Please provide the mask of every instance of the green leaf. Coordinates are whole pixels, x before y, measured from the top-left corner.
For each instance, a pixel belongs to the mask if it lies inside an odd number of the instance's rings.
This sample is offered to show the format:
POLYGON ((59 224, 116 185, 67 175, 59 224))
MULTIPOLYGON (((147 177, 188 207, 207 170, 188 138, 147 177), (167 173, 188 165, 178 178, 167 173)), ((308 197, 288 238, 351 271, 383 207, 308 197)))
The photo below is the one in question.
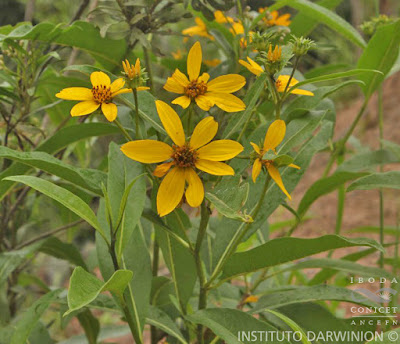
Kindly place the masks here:
POLYGON ((258 313, 263 311, 266 309, 273 309, 292 304, 309 302, 314 301, 340 301, 353 303, 369 307, 374 307, 378 305, 364 296, 349 289, 334 286, 324 285, 318 285, 316 286, 295 288, 291 290, 276 292, 261 297, 255 306, 251 311, 251 313, 258 313))
MULTIPOLYGON (((36 151, 42 151, 51 154, 55 153, 73 143, 81 140, 95 136, 99 136, 115 134, 119 133, 119 129, 115 126, 105 123, 80 123, 82 124, 68 126, 61 129, 52 136, 40 144, 36 149, 36 151)), ((2 179, 9 176, 25 174, 31 170, 30 166, 18 163, 14 163, 7 169, 0 173, 0 200, 2 200, 6 194, 10 191, 15 184, 15 182, 4 180, 2 179)))
POLYGON ((77 318, 78 318, 80 324, 84 330, 87 339, 89 344, 97 344, 97 340, 99 333, 100 329, 100 325, 99 321, 95 318, 89 309, 86 310, 77 314, 77 318))
POLYGON ((257 79, 250 89, 246 94, 244 98, 244 103, 246 104, 246 108, 244 111, 229 115, 229 123, 224 132, 223 138, 227 139, 231 137, 233 134, 242 129, 243 126, 246 121, 251 115, 254 110, 256 103, 259 99, 261 93, 264 89, 264 85, 267 79, 267 75, 263 73, 257 79))
POLYGON ((355 171, 370 170, 377 166, 392 163, 400 163, 400 156, 396 156, 393 152, 388 149, 383 149, 377 151, 362 153, 354 155, 350 158, 338 166, 336 172, 343 171, 349 171, 353 172, 355 171))
POLYGON ((35 327, 38 324, 39 320, 43 314, 48 308, 52 302, 56 300, 61 291, 62 290, 55 290, 43 296, 35 302, 23 313, 18 321, 15 326, 15 330, 11 340, 10 344, 26 344, 26 343, 31 332, 35 327))
POLYGON ((306 269, 314 269, 319 268, 332 269, 346 272, 363 277, 384 277, 388 279, 393 279, 394 275, 382 269, 370 266, 366 266, 346 260, 339 259, 323 258, 315 258, 299 262, 293 265, 273 273, 278 273, 280 274, 288 271, 292 271, 306 269))
POLYGON ((48 181, 37 177, 29 176, 13 176, 11 177, 7 177, 6 180, 22 183, 42 193, 60 203, 90 224, 96 230, 104 237, 104 233, 95 215, 90 207, 80 198, 71 192, 48 181))
MULTIPOLYGON (((290 29, 292 34, 298 37, 307 37, 314 29, 320 21, 321 21, 319 17, 311 17, 304 14, 300 11, 295 17, 290 25, 290 29)), ((338 6, 343 0, 323 0, 316 2, 316 4, 327 9, 332 10, 338 6)))
POLYGON ((131 280, 133 275, 132 271, 126 270, 117 270, 106 283, 99 280, 94 276, 80 267, 76 267, 74 270, 70 279, 70 286, 68 292, 68 302, 69 310, 63 315, 65 316, 86 306, 96 299, 101 292, 109 291, 122 297, 123 292, 131 280))
POLYGON ((6 282, 8 277, 25 259, 42 247, 43 241, 42 242, 38 242, 19 250, 17 250, 6 252, 0 254, 0 287, 5 282, 6 282))
POLYGON ((322 178, 315 182, 307 191, 300 202, 300 203, 297 211, 301 219, 305 215, 309 208, 318 198, 335 190, 340 186, 349 181, 362 177, 366 175, 366 173, 352 172, 337 172, 332 175, 328 177, 322 178))
MULTIPOLYGON (((186 316, 188 320, 194 323, 203 325, 207 327, 228 344, 247 344, 254 343, 259 344, 267 342, 257 337, 256 340, 244 338, 246 337, 248 331, 259 331, 263 333, 268 331, 277 332, 279 331, 267 323, 259 320, 246 313, 236 309, 220 308, 199 310, 196 313, 186 316), (241 335, 240 339, 237 335, 241 335)), ((279 343, 289 343, 285 339, 283 342, 281 334, 279 337, 279 343)), ((277 339, 273 340, 269 338, 268 343, 278 343, 277 339)))
POLYGON ((271 310, 272 309, 266 309, 265 311, 272 314, 280 319, 294 331, 300 333, 301 342, 304 344, 313 344, 308 340, 307 335, 301 327, 292 320, 283 314, 279 312, 271 310))
POLYGON ((289 237, 274 239, 269 241, 264 244, 245 252, 236 253, 228 259, 222 273, 221 279, 229 279, 239 275, 249 273, 264 268, 278 265, 309 256, 322 252, 345 247, 364 246, 373 247, 378 250, 383 251, 382 246, 373 240, 364 238, 358 239, 350 239, 336 235, 327 235, 316 238, 310 239, 305 239, 289 237))
POLYGON ((68 261, 76 266, 80 266, 88 271, 87 266, 82 257, 79 251, 75 245, 67 243, 62 242, 62 241, 55 237, 50 237, 44 241, 39 250, 41 252, 54 257, 68 261))
MULTIPOLYGON (((363 227, 359 227, 353 228, 348 230, 349 233, 374 233, 378 234, 380 232, 381 228, 377 226, 361 226, 363 227)), ((386 226, 383 231, 384 231, 385 235, 391 235, 395 236, 399 234, 400 234, 400 229, 393 227, 386 226)))
POLYGON ((305 15, 326 25, 352 42, 362 48, 363 48, 367 45, 364 40, 357 30, 350 24, 344 20, 344 19, 328 9, 315 3, 313 3, 307 0, 283 0, 276 2, 280 7, 289 6, 301 11, 303 15, 305 15))
POLYGON ((6 158, 37 168, 66 180, 74 184, 97 194, 97 195, 101 195, 101 190, 99 186, 105 181, 105 173, 92 169, 85 169, 77 168, 71 165, 69 165, 45 152, 22 152, 13 150, 4 146, 0 148, 0 158, 6 158))
POLYGON ((358 62, 358 68, 364 68, 378 70, 384 74, 365 74, 359 77, 365 83, 365 87, 363 88, 365 96, 369 97, 379 86, 391 70, 395 63, 399 55, 400 35, 400 20, 398 20, 394 23, 380 27, 372 37, 358 62))
POLYGON ((148 324, 152 325, 174 337, 179 340, 182 344, 188 344, 184 337, 179 329, 170 317, 163 311, 159 308, 152 306, 150 306, 148 315, 146 319, 148 324))
POLYGON ((99 30, 92 24, 86 21, 75 21, 72 25, 64 27, 46 22, 33 26, 28 23, 21 24, 5 36, 0 36, 0 42, 6 38, 10 39, 19 40, 24 39, 42 41, 64 46, 69 46, 77 48, 87 52, 107 69, 119 66, 126 53, 127 45, 125 40, 113 40, 101 37, 99 30))
POLYGON ((390 331, 384 332, 382 336, 382 341, 381 339, 378 335, 375 339, 376 340, 369 341, 368 344, 388 344, 399 343, 400 335, 400 328, 398 328, 390 331))
POLYGON ((377 173, 371 174, 359 179, 351 184, 347 189, 347 192, 358 190, 370 190, 380 188, 400 189, 400 171, 391 171, 389 172, 381 173, 377 173))

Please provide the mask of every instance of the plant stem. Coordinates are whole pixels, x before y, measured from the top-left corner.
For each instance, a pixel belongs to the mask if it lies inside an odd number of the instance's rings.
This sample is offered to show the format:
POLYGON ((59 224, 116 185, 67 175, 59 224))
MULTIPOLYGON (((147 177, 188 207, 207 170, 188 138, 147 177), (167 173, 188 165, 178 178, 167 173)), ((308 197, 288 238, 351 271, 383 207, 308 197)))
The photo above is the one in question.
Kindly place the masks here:
POLYGON ((127 141, 132 141, 132 138, 122 125, 117 118, 114 122, 120 130, 123 135, 127 141))
POLYGON ((139 106, 137 94, 137 89, 135 88, 134 87, 133 92, 135 104, 135 112, 136 112, 134 117, 135 125, 135 135, 136 135, 135 139, 140 139, 142 138, 140 133, 139 120, 139 106))
POLYGON ((295 62, 290 76, 287 84, 285 88, 283 93, 282 98, 286 98, 285 97, 289 88, 290 83, 292 80, 294 76, 296 70, 297 70, 300 59, 300 57, 298 56, 296 56, 295 62))
MULTIPOLYGON (((153 277, 155 277, 158 275, 159 261, 159 249, 160 251, 159 245, 156 239, 154 241, 153 250, 153 254, 152 273, 153 277)), ((156 327, 152 325, 150 326, 151 338, 151 343, 153 344, 157 344, 158 340, 158 332, 156 327)))
MULTIPOLYGON (((383 89, 381 85, 378 90, 378 110, 379 132, 379 146, 382 151, 383 147, 383 143, 382 141, 384 137, 384 129, 383 106, 383 89)), ((382 245, 384 245, 384 202, 383 191, 382 187, 379 191, 379 205, 380 203, 379 209, 380 215, 379 213, 380 243, 382 245)), ((382 270, 384 267, 384 253, 380 251, 380 258, 379 265, 382 270)), ((379 170, 381 172, 383 172, 383 165, 380 165, 379 170)), ((381 288, 384 288, 384 283, 381 283, 381 288)), ((379 10, 379 4, 378 7, 379 10)))
MULTIPOLYGON (((227 260, 235 251, 237 247, 241 242, 241 241, 248 231, 252 223, 246 222, 248 223, 242 223, 229 243, 227 247, 222 256, 218 262, 209 280, 206 284, 206 288, 210 288, 211 284, 217 277, 224 266, 227 260)), ((258 214, 262 206, 271 178, 268 173, 265 181, 264 186, 259 199, 256 205, 251 214, 251 216, 254 220, 258 214)))
POLYGON ((366 97, 364 101, 362 106, 353 122, 351 126, 348 130, 343 138, 338 141, 336 146, 334 150, 331 155, 330 160, 329 160, 323 175, 323 177, 326 177, 329 173, 338 155, 341 154, 348 140, 352 134, 366 110, 370 97, 366 97))
POLYGON ((149 85, 151 93, 154 93, 154 89, 153 76, 151 64, 149 53, 148 49, 144 46, 143 47, 143 51, 146 65, 146 69, 148 74, 149 80, 149 85))
MULTIPOLYGON (((206 234, 210 213, 204 201, 201 205, 201 218, 195 246, 193 254, 195 260, 197 273, 199 278, 200 288, 199 295, 198 310, 205 309, 207 304, 207 288, 205 287, 206 283, 206 277, 204 272, 203 265, 201 259, 201 246, 204 238, 206 234)), ((197 329, 197 336, 199 344, 204 344, 203 331, 203 326, 198 324, 197 329)))

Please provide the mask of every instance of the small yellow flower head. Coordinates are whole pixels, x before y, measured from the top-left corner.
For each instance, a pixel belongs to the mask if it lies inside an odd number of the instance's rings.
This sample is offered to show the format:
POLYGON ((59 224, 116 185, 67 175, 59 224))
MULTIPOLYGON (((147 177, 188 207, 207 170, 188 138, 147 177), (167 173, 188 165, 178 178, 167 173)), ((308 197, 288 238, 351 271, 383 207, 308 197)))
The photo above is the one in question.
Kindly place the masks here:
POLYGON ((222 176, 227 175, 234 175, 234 169, 222 161, 230 160, 243 151, 242 145, 232 140, 220 140, 212 141, 218 130, 218 124, 213 117, 206 117, 197 124, 190 139, 186 140, 182 123, 177 113, 167 104, 161 101, 156 101, 157 112, 166 131, 173 143, 171 146, 164 142, 153 140, 139 140, 128 142, 121 147, 122 152, 131 159, 147 164, 164 162, 157 166, 153 173, 157 177, 164 177, 160 185, 157 195, 157 211, 160 216, 165 216, 174 210, 181 202, 184 194, 188 204, 193 207, 199 207, 204 198, 204 186, 196 171, 199 170, 214 175, 222 176))
POLYGON ((206 25, 203 21, 203 20, 198 17, 195 18, 196 25, 183 30, 182 33, 184 35, 191 36, 189 37, 195 36, 199 36, 209 38, 210 40, 214 40, 214 36, 210 35, 207 29, 206 25))
POLYGON ((140 86, 146 83, 147 78, 147 72, 146 74, 144 67, 142 70, 139 58, 137 58, 136 61, 135 65, 131 65, 128 60, 122 61, 122 65, 124 70, 125 78, 130 88, 135 89, 138 91, 146 90, 150 89, 148 88, 150 87, 140 86))
MULTIPOLYGON (((253 182, 255 182, 261 171, 263 169, 266 171, 279 187, 290 200, 291 198, 290 194, 287 191, 284 185, 280 174, 278 168, 279 166, 276 162, 274 158, 264 159, 264 155, 270 151, 276 155, 276 147, 281 143, 285 136, 286 130, 286 123, 282 120, 275 120, 269 127, 265 137, 262 147, 252 142, 251 143, 252 147, 253 146, 255 158, 253 163, 252 176, 253 182)), ((300 167, 291 163, 287 166, 294 168, 299 169, 300 167)))
POLYGON ((249 57, 247 57, 248 62, 247 62, 243 60, 239 60, 239 63, 246 68, 252 73, 257 76, 264 72, 263 68, 249 57))
POLYGON ((258 302, 259 298, 259 297, 254 295, 250 295, 242 302, 245 303, 253 303, 258 302))
MULTIPOLYGON (((290 78, 290 76, 288 75, 280 75, 276 81, 275 85, 278 92, 282 93, 285 91, 290 78)), ((314 96, 314 93, 310 91, 296 88, 289 93, 300 95, 313 96, 314 96)), ((296 85, 299 81, 294 78, 292 78, 290 82, 289 87, 286 89, 288 90, 292 87, 296 85)))
POLYGON ((120 94, 133 92, 128 88, 124 88, 125 82, 123 78, 120 78, 111 83, 110 78, 104 72, 96 71, 91 74, 90 78, 92 85, 91 89, 83 87, 74 87, 66 88, 57 93, 56 97, 66 100, 74 100, 81 101, 71 108, 71 116, 81 116, 89 114, 95 111, 101 106, 102 113, 103 113, 107 120, 111 122, 115 120, 117 116, 117 106, 112 101, 114 97, 120 94))
POLYGON ((215 21, 218 23, 224 24, 225 23, 234 23, 235 21, 234 19, 230 17, 225 15, 222 11, 218 10, 214 12, 215 21))
POLYGON ((202 51, 200 43, 196 42, 189 51, 187 59, 187 76, 178 69, 176 69, 172 76, 167 79, 164 89, 172 93, 183 94, 171 102, 177 104, 183 108, 187 108, 193 100, 203 110, 208 111, 211 107, 215 105, 227 112, 237 112, 245 109, 245 105, 241 99, 231 94, 239 90, 245 85, 246 81, 243 76, 236 74, 231 74, 220 76, 210 81, 210 76, 207 72, 200 75, 202 60, 202 51))
POLYGON ((274 11, 270 12, 267 9, 267 7, 263 8, 259 8, 259 13, 262 13, 267 12, 264 18, 263 17, 263 21, 268 27, 277 26, 283 26, 288 27, 291 23, 290 18, 291 14, 284 14, 280 16, 278 11, 274 11))
POLYGON ((278 45, 276 45, 274 50, 272 50, 272 46, 270 43, 267 56, 269 62, 272 63, 278 62, 281 60, 282 54, 282 47, 281 47, 278 45))

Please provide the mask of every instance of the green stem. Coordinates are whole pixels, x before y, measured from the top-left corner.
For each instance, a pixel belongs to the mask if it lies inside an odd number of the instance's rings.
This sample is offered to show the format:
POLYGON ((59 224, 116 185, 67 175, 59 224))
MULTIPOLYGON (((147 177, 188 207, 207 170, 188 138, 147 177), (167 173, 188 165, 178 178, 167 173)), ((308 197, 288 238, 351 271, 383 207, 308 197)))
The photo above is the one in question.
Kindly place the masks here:
MULTIPOLYGON (((201 209, 201 218, 195 246, 193 254, 196 264, 196 268, 199 279, 200 287, 198 307, 199 310, 206 308, 207 304, 207 296, 206 279, 201 258, 201 246, 204 238, 206 234, 210 213, 204 201, 202 202, 201 209)), ((203 326, 198 324, 197 331, 198 344, 204 344, 203 331, 203 326)))
MULTIPOLYGON (((227 260, 235 251, 237 247, 241 242, 243 238, 251 227, 251 223, 242 223, 231 240, 223 254, 217 264, 209 280, 206 284, 206 288, 210 287, 212 282, 217 278, 220 272, 224 266, 227 260)), ((261 208, 271 179, 269 175, 267 175, 262 192, 256 206, 252 211, 251 216, 254 220, 258 214, 261 208)))
POLYGON ((135 88, 133 89, 133 93, 135 104, 135 112, 136 112, 134 117, 135 127, 135 135, 136 135, 135 139, 140 139, 142 138, 140 133, 139 118, 139 106, 137 93, 137 89, 135 88))
POLYGON ((273 100, 275 105, 276 115, 275 114, 276 119, 280 119, 281 105, 281 99, 276 87, 276 85, 272 77, 272 76, 269 75, 267 79, 268 84, 272 94, 273 100))
POLYGON ((292 80, 294 76, 296 70, 297 70, 300 59, 300 57, 298 56, 296 56, 295 62, 289 79, 282 96, 282 99, 284 99, 286 95, 289 88, 290 83, 292 80))
POLYGON ((123 135, 127 141, 132 141, 132 138, 122 125, 117 118, 116 120, 115 118, 114 122, 120 130, 123 135))
MULTIPOLYGON (((378 90, 378 109, 379 131, 379 146, 382 151, 383 148, 384 129, 383 102, 383 90, 381 85, 378 90)), ((382 245, 384 245, 384 204, 383 189, 379 189, 379 205, 380 203, 379 209, 380 215, 379 213, 380 243, 382 245)), ((382 269, 384 268, 384 253, 380 251, 380 259, 379 264, 382 269)), ((384 166, 380 165, 379 170, 381 172, 383 172, 383 167, 384 166)), ((384 288, 384 283, 381 283, 381 288, 384 288)))
MULTIPOLYGON (((154 240, 153 253, 152 273, 153 277, 155 277, 158 275, 159 261, 159 246, 157 240, 154 240)), ((151 343, 153 344, 157 344, 158 342, 158 332, 156 327, 152 325, 150 326, 151 338, 151 343)))
POLYGON ((151 93, 154 93, 154 89, 153 76, 151 64, 149 53, 147 48, 143 46, 143 50, 145 59, 147 74, 148 72, 149 81, 149 85, 151 93))
POLYGON ((343 138, 337 142, 337 144, 331 156, 323 175, 323 177, 326 177, 329 173, 333 164, 338 156, 342 153, 345 146, 348 140, 352 134, 366 110, 370 97, 367 97, 364 101, 364 102, 362 106, 352 124, 343 138))

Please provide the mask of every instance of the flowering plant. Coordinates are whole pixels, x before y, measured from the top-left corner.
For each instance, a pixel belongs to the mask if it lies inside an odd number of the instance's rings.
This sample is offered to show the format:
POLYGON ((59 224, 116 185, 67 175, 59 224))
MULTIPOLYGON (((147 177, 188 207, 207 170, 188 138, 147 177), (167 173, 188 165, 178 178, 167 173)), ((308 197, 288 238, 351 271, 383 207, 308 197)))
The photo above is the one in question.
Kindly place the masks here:
MULTIPOLYGON (((97 6, 97 2, 83 1, 70 25, 22 23, 0 27, 1 56, 0 77, 1 148, 0 195, 0 303, 5 311, 0 317, 0 344, 108 342, 125 334, 129 343, 250 343, 252 332, 275 333, 267 342, 293 342, 283 336, 288 330, 301 334, 303 343, 311 343, 305 333, 332 327, 337 331, 365 334, 379 329, 389 335, 390 324, 362 323, 351 326, 339 304, 354 303, 361 307, 373 307, 380 302, 395 307, 398 301, 389 297, 371 300, 346 288, 356 276, 385 277, 395 292, 394 279, 398 262, 398 228, 385 228, 385 189, 400 189, 400 172, 383 170, 385 164, 400 163, 399 145, 384 139, 383 130, 383 82, 398 71, 400 20, 383 15, 363 24, 367 38, 330 8, 334 5, 306 0, 280 0, 256 9, 248 1, 210 1, 132 1, 116 0, 97 6), (379 232, 379 240, 346 235, 343 224, 347 194, 355 190, 379 190, 379 227, 363 227, 365 232, 379 232), (327 64, 318 22, 324 23, 333 37, 362 51, 357 63, 327 64), (378 100, 379 150, 363 149, 355 136, 375 94, 378 100), (354 118, 346 118, 345 131, 337 133, 335 104, 346 93, 360 95, 362 105, 354 118), (314 212, 315 204, 332 209, 333 224, 314 212), (85 337, 70 338, 68 328, 78 324, 85 337), (378 252, 377 266, 363 265, 359 259, 373 259, 378 252), (321 196, 337 194, 337 204, 327 204, 321 196), (317 174, 310 185, 304 182, 310 172, 317 174), (314 231, 311 239, 305 230, 311 221, 314 231), (324 165, 321 173, 313 167, 316 161, 324 165), (306 275, 307 268, 320 270, 306 275), (77 20, 87 12, 87 21, 77 20), (386 233, 397 239, 387 240, 386 233)), ((368 339, 365 335, 357 343, 365 343, 368 339)))

